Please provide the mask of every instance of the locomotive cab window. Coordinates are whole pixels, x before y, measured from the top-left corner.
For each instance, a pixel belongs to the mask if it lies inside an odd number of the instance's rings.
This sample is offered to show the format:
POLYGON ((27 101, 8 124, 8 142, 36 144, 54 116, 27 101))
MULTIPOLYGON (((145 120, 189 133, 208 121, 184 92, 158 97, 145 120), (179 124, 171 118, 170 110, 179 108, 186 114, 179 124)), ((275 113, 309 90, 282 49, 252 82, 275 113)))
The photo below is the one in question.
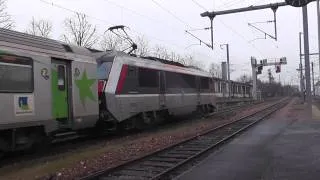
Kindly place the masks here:
POLYGON ((135 78, 137 75, 137 68, 138 67, 129 65, 128 68, 128 72, 127 76, 131 78, 135 78))
POLYGON ((0 55, 0 92, 18 92, 29 93, 33 92, 33 62, 31 58, 30 58, 4 54, 0 55))
POLYGON ((100 64, 98 64, 97 72, 98 70, 98 79, 103 80, 108 79, 111 69, 112 65, 112 62, 104 62, 100 64))

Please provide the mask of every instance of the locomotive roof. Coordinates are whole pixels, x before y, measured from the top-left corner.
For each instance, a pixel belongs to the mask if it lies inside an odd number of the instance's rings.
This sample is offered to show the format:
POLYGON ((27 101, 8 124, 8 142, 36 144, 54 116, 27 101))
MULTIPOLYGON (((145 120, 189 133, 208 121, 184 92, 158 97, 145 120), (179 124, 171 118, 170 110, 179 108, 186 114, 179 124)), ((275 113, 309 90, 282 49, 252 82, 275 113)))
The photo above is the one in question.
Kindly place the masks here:
MULTIPOLYGON (((204 71, 182 65, 175 65, 175 63, 170 63, 171 61, 164 63, 165 60, 157 58, 150 59, 149 57, 139 58, 140 57, 131 56, 123 52, 117 51, 108 51, 106 52, 101 52, 95 53, 96 58, 98 64, 104 62, 112 62, 116 59, 117 60, 121 60, 126 63, 130 64, 134 64, 139 66, 152 68, 166 70, 184 73, 191 74, 195 74, 200 76, 204 76, 211 77, 210 73, 204 71)), ((238 84, 243 84, 248 86, 252 86, 251 85, 250 83, 246 83, 234 81, 230 81, 233 83, 238 84)), ((224 81, 223 79, 215 77, 212 77, 212 78, 217 80, 224 81)))
POLYGON ((170 71, 175 72, 190 74, 193 74, 201 76, 205 76, 209 77, 210 75, 209 73, 201 70, 184 66, 178 66, 173 63, 164 63, 162 62, 166 60, 158 61, 160 60, 154 60, 147 58, 143 58, 132 56, 129 55, 123 52, 115 51, 108 51, 103 55, 96 59, 98 63, 105 62, 115 61, 113 60, 121 61, 128 64, 135 65, 143 67, 147 67, 153 69, 157 69, 170 71))
POLYGON ((0 41, 2 41, 15 44, 19 44, 28 46, 33 47, 50 50, 53 51, 61 52, 65 52, 66 51, 62 45, 62 44, 57 41, 50 39, 36 36, 28 34, 1 28, 0 31, 0 41))
POLYGON ((31 35, 26 33, 19 32, 6 29, 0 28, 0 45, 3 46, 7 47, 20 49, 34 52, 39 53, 44 53, 68 59, 72 57, 73 59, 72 54, 84 56, 92 56, 92 54, 91 50, 81 47, 72 45, 68 45, 62 42, 55 40, 38 36, 31 35))

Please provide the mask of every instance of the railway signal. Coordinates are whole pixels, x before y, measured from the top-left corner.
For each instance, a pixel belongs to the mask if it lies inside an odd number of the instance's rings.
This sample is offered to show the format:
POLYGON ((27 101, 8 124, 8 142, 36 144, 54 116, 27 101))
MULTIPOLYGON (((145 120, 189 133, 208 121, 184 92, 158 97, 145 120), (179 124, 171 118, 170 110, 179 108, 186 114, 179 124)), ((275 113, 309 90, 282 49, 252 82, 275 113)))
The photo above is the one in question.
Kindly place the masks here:
MULTIPOLYGON (((285 0, 285 2, 269 4, 254 6, 245 7, 241 8, 227 10, 219 11, 206 12, 199 14, 203 17, 207 17, 210 19, 211 25, 211 40, 212 50, 213 48, 213 20, 216 16, 221 15, 245 12, 258 10, 270 8, 277 8, 281 6, 285 6, 290 5, 296 7, 302 7, 302 12, 304 39, 304 51, 306 55, 305 57, 306 81, 306 94, 308 105, 308 114, 311 115, 311 106, 312 101, 311 96, 311 92, 310 71, 309 48, 308 27, 308 19, 307 4, 316 0, 285 0)), ((319 11, 319 4, 319 0, 318 1, 317 6, 317 10, 319 11)), ((256 73, 254 69, 253 73, 255 76, 253 77, 255 80, 256 73)), ((319 21, 320 23, 319 16, 320 16, 319 12, 318 13, 318 23, 319 21)), ((318 27, 318 34, 320 34, 320 31, 318 27)), ((258 66, 253 66, 251 67, 255 68, 258 66)), ((320 43, 320 38, 318 38, 319 40, 319 45, 320 43)))
POLYGON ((262 74, 263 66, 264 65, 259 65, 257 69, 258 69, 257 74, 262 74))
POLYGON ((267 59, 260 60, 260 62, 258 65, 256 58, 252 57, 251 58, 252 74, 253 82, 253 86, 252 95, 255 100, 257 99, 257 75, 262 74, 263 66, 276 66, 276 73, 280 73, 281 71, 281 65, 283 65, 287 64, 287 62, 286 57, 281 57, 278 62, 276 62, 268 63, 267 59))
POLYGON ((281 59, 280 57, 280 64, 287 64, 287 62, 286 57, 282 57, 281 59))

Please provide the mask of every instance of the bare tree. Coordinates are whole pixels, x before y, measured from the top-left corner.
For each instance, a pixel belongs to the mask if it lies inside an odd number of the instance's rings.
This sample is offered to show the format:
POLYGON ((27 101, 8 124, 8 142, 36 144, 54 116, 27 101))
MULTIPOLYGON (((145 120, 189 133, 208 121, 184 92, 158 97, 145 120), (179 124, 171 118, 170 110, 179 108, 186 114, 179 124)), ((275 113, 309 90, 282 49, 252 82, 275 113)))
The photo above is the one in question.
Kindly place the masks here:
POLYGON ((100 40, 100 45, 101 49, 106 50, 116 50, 121 51, 122 47, 123 40, 118 37, 115 35, 109 33, 105 33, 102 37, 101 42, 100 40))
POLYGON ((153 51, 152 55, 158 58, 169 60, 170 59, 170 55, 167 49, 168 48, 164 48, 166 47, 160 45, 156 45, 153 50, 153 51))
POLYGON ((240 76, 237 80, 237 81, 245 83, 247 83, 251 81, 252 81, 252 80, 251 76, 247 75, 248 74, 244 74, 240 76))
POLYGON ((172 61, 178 62, 184 65, 186 65, 185 59, 179 54, 178 54, 173 51, 172 50, 169 56, 169 59, 172 61))
POLYGON ((189 54, 183 55, 177 53, 173 51, 169 51, 166 47, 160 45, 156 45, 154 49, 152 55, 158 58, 164 59, 172 61, 177 62, 183 65, 199 69, 204 69, 204 65, 202 61, 196 60, 193 56, 189 54))
POLYGON ((31 34, 37 36, 45 37, 47 38, 49 37, 51 32, 52 32, 52 23, 50 21, 41 19, 42 20, 35 20, 34 17, 33 17, 29 25, 29 27, 26 31, 26 33, 31 34))
POLYGON ((76 16, 71 18, 67 18, 64 22, 65 27, 67 32, 63 36, 63 40, 68 43, 71 44, 76 44, 76 45, 90 48, 97 43, 98 39, 97 34, 96 36, 97 30, 97 28, 89 22, 86 15, 81 13, 76 13, 76 16))
POLYGON ((149 41, 143 36, 137 36, 135 41, 136 41, 137 46, 136 53, 139 56, 146 56, 150 55, 149 41))
POLYGON ((1 28, 10 29, 14 26, 14 22, 11 17, 6 11, 7 7, 6 4, 6 0, 0 0, 0 26, 1 28))
POLYGON ((215 63, 211 63, 209 67, 209 72, 212 76, 213 77, 222 78, 222 73, 221 66, 219 64, 215 63))
POLYGON ((198 60, 195 59, 195 57, 189 54, 190 55, 185 55, 182 59, 183 63, 182 61, 181 63, 187 66, 193 67, 199 69, 203 70, 205 66, 202 61, 198 60))

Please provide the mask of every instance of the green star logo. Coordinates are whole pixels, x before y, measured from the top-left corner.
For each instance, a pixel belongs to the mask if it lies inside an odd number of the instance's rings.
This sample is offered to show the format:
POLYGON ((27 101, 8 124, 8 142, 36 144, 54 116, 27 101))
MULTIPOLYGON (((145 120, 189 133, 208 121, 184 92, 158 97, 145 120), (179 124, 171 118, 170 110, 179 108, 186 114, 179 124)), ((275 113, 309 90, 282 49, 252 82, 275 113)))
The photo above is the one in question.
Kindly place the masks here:
POLYGON ((76 84, 79 89, 79 93, 80 99, 83 105, 85 105, 85 101, 87 97, 88 98, 92 100, 92 101, 96 101, 96 99, 94 95, 91 90, 91 86, 93 85, 96 80, 94 79, 89 79, 88 80, 86 71, 84 71, 81 79, 75 81, 76 84))

